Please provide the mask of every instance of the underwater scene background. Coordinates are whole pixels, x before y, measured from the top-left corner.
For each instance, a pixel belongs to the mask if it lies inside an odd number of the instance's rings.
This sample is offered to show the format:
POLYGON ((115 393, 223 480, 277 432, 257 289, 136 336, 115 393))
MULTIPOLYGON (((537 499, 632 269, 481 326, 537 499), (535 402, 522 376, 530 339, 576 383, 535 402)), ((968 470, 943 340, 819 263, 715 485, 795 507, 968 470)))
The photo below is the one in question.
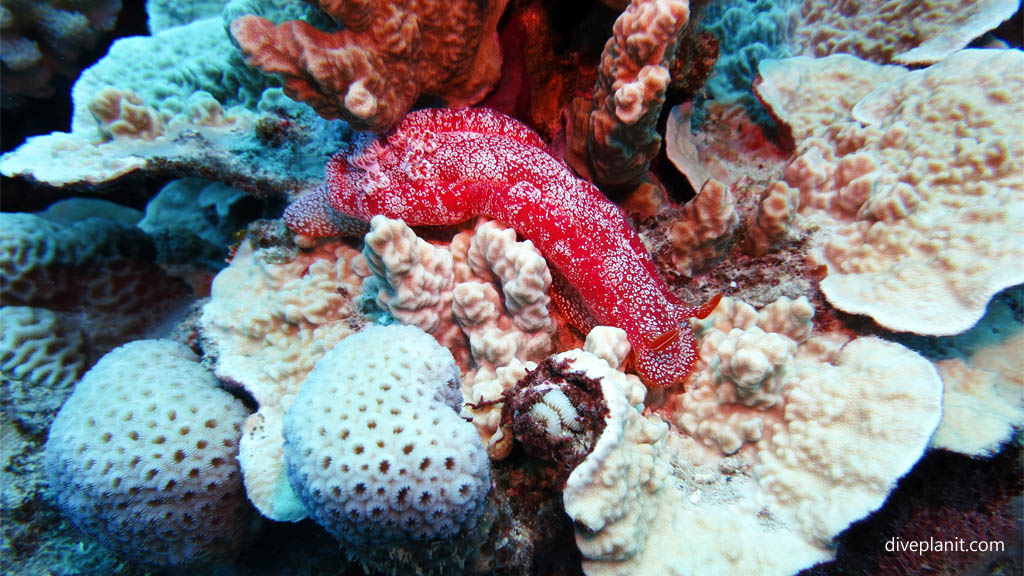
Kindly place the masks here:
POLYGON ((232 575, 407 574, 586 575, 1022 575, 1024 367, 1024 21, 1017 1, 647 0, 194 1, 2 0, 0 4, 0 194, 0 571, 14 575, 232 575))

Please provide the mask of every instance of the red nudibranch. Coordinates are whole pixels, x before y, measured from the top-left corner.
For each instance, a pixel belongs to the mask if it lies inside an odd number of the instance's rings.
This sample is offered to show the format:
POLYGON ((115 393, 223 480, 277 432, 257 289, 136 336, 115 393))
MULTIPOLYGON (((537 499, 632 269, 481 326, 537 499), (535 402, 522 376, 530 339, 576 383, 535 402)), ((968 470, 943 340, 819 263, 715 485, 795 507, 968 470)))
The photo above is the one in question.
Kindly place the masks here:
POLYGON ((699 307, 688 306, 670 292, 638 235, 613 203, 590 183, 575 176, 564 163, 550 154, 540 137, 518 121, 487 108, 467 109, 427 109, 409 113, 396 127, 380 135, 364 134, 337 153, 327 165, 328 188, 301 198, 287 209, 284 220, 293 231, 310 236, 330 235, 331 226, 324 201, 341 214, 367 222, 376 214, 400 219, 412 226, 454 225, 481 215, 500 220, 534 243, 564 281, 554 297, 570 321, 585 332, 596 325, 617 326, 625 331, 632 348, 635 371, 648 386, 665 387, 681 381, 693 370, 697 350, 687 319, 706 317, 717 304, 718 296, 699 307))

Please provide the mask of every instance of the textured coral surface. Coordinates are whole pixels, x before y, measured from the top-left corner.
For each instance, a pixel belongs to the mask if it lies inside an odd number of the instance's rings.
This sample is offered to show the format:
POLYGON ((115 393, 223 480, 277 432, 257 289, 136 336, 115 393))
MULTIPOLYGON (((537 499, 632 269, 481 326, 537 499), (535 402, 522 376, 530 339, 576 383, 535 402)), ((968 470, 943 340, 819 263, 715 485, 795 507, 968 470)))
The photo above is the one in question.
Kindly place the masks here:
POLYGON ((437 0, 409 3, 391 0, 384 2, 320 2, 321 7, 344 28, 326 33, 301 20, 277 24, 257 16, 245 16, 231 23, 231 33, 241 47, 250 65, 283 77, 287 95, 313 106, 322 117, 344 119, 357 129, 378 130, 395 125, 421 95, 441 96, 451 106, 469 105, 480 101, 499 79, 501 59, 496 26, 508 0, 441 2, 437 0))
MULTIPOLYGON (((62 97, 15 117, 4 109, 0 248, 0 557, 5 573, 68 575, 368 574, 533 576, 1021 574, 1021 430, 1024 426, 1024 207, 1021 26, 1018 1, 648 0, 200 1, 124 3, 113 45, 62 97), (907 552, 907 545, 934 539, 987 545, 990 549, 907 552), (21 146, 9 138, 12 121, 46 128, 21 146)), ((75 52, 109 26, 117 2, 0 0, 3 104, 74 64, 75 52)))

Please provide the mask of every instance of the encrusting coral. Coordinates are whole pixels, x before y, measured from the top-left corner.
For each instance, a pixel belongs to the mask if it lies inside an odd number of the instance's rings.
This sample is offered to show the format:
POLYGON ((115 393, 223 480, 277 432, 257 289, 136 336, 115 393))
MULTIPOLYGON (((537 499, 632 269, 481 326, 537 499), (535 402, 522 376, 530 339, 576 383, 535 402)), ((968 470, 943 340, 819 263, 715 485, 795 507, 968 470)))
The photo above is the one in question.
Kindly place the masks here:
POLYGON ((627 389, 614 372, 601 380, 608 411, 605 428, 594 449, 570 476, 564 494, 567 513, 577 521, 577 542, 584 556, 583 569, 588 575, 654 573, 708 574, 723 573, 789 574, 832 557, 831 539, 850 523, 880 506, 896 481, 919 458, 939 420, 942 384, 931 363, 904 347, 874 338, 852 340, 832 333, 810 337, 810 307, 806 301, 780 301, 758 312, 745 303, 727 299, 705 320, 695 322, 703 356, 686 392, 669 398, 669 404, 643 414, 629 400, 627 389), (692 543, 688 554, 674 553, 680 541, 692 543), (671 427, 661 416, 680 425, 671 427))
POLYGON ((496 27, 508 0, 442 2, 428 0, 421 2, 319 2, 320 6, 343 28, 328 33, 298 19, 277 25, 259 16, 244 16, 231 23, 231 33, 242 49, 250 65, 284 77, 285 91, 291 98, 311 104, 323 118, 346 120, 356 130, 379 130, 394 126, 422 95, 441 96, 451 107, 478 103, 497 82, 502 62, 496 27))
POLYGON ((204 348, 218 378, 246 390, 260 406, 246 421, 241 442, 240 459, 248 496, 265 516, 278 520, 298 520, 307 514, 288 487, 281 450, 283 417, 302 382, 318 360, 337 343, 355 332, 364 322, 353 301, 361 292, 361 278, 351 269, 350 262, 359 252, 340 242, 323 244, 313 251, 300 253, 277 247, 260 248, 253 245, 260 236, 253 233, 236 251, 231 264, 217 275, 213 282, 210 301, 204 305, 200 325, 204 348))
POLYGON ((990 456, 998 451, 1002 445, 1013 438, 1016 430, 1024 425, 1024 368, 1018 360, 1024 353, 1024 322, 1021 317, 1024 286, 1015 286, 998 295, 990 302, 984 317, 971 329, 955 336, 939 338, 904 336, 903 340, 932 359, 944 383, 943 418, 931 442, 931 446, 974 456, 990 456))
POLYGON ((1024 103, 1010 95, 1015 87, 1024 87, 1024 54, 1016 50, 963 50, 926 69, 916 71, 875 65, 846 56, 833 56, 823 60, 799 58, 763 64, 758 92, 798 138, 797 151, 784 171, 785 185, 799 191, 800 226, 815 228, 808 254, 812 262, 827 265, 828 274, 820 286, 830 303, 847 312, 867 314, 889 329, 947 336, 968 329, 981 317, 989 299, 1000 290, 1024 281, 1024 235, 1016 224, 1024 218, 1024 175, 1013 162, 1024 154, 1024 138, 1016 128, 1024 121, 1024 103), (813 71, 829 68, 833 61, 857 79, 858 91, 831 93, 813 71))
MULTIPOLYGON (((349 130, 342 122, 325 122, 310 108, 286 98, 275 79, 247 66, 225 30, 226 21, 215 16, 156 31, 153 35, 122 38, 114 42, 106 56, 82 73, 72 89, 73 110, 70 131, 32 137, 25 144, 0 158, 0 171, 9 176, 18 175, 55 186, 100 184, 136 172, 202 177, 261 193, 279 193, 315 185, 322 176, 322 167, 331 152, 324 142, 345 137, 349 130)), ((272 2, 260 6, 263 16, 295 18, 305 11, 302 3, 272 2)), ((242 0, 232 0, 225 9, 225 19, 247 8, 242 0)))
POLYGON ((944 0, 934 2, 918 3, 889 0, 881 2, 825 0, 812 0, 799 3, 793 17, 792 36, 793 54, 820 57, 840 53, 847 53, 877 63, 932 64, 967 46, 971 41, 1013 16, 1021 4, 1016 0, 986 0, 971 2, 944 0))

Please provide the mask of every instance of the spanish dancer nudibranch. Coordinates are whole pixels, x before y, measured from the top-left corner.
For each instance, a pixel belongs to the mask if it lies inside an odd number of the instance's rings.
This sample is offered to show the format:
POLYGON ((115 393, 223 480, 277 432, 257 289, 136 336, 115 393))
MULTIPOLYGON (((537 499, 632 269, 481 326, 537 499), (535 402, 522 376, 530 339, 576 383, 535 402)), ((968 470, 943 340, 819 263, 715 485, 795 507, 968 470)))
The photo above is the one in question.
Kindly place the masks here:
POLYGON ((641 240, 616 206, 590 183, 575 176, 564 163, 550 154, 540 137, 518 121, 487 108, 427 109, 409 113, 395 128, 379 135, 365 134, 351 142, 330 160, 327 170, 328 190, 300 198, 287 209, 284 220, 293 231, 312 237, 324 236, 331 227, 323 201, 342 214, 365 222, 378 215, 401 219, 411 226, 454 225, 482 215, 505 223, 534 243, 556 270, 555 299, 570 322, 585 333, 598 324, 623 328, 631 345, 636 372, 648 386, 665 387, 681 381, 694 369, 697 350, 687 319, 705 317, 718 304, 718 296, 699 307, 687 306, 668 289, 641 240))

